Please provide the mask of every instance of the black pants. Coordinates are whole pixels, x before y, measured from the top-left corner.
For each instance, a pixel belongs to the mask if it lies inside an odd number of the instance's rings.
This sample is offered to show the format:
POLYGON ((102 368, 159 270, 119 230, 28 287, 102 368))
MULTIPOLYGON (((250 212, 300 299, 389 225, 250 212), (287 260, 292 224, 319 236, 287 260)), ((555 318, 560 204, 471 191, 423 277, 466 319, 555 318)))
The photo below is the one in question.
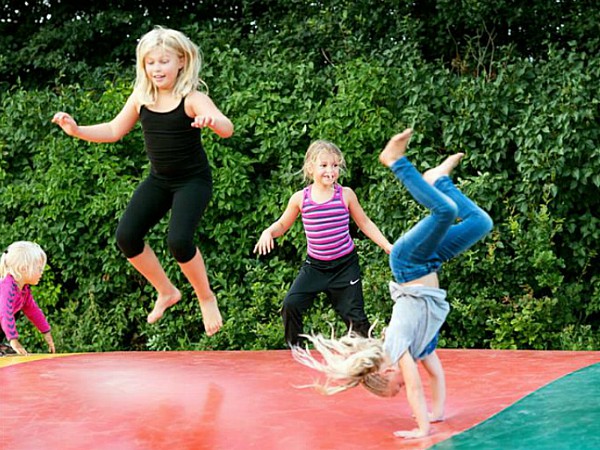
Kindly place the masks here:
POLYGON ((116 233, 117 244, 128 259, 137 256, 143 252, 145 235, 155 225, 171 210, 167 240, 168 247, 176 260, 181 264, 189 261, 196 255, 196 246, 194 242, 194 235, 198 224, 212 195, 212 182, 209 170, 201 174, 180 179, 170 180, 160 179, 151 174, 136 189, 118 225, 116 233))
POLYGON ((326 294, 329 301, 348 327, 360 335, 367 336, 370 324, 364 310, 364 303, 360 268, 358 262, 358 256, 355 250, 350 254, 334 261, 322 261, 307 257, 284 300, 281 313, 284 325, 286 342, 291 346, 300 344, 299 335, 303 333, 303 323, 302 316, 313 304, 317 295, 322 292, 326 294))

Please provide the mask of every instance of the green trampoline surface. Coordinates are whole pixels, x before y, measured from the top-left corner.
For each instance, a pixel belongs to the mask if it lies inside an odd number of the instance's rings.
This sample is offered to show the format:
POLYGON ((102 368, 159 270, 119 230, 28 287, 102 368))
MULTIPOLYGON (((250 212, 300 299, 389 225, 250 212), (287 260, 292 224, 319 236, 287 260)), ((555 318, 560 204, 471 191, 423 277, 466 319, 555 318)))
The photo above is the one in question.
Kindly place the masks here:
POLYGON ((600 449, 600 362, 569 374, 537 390, 480 424, 430 448, 437 450, 465 450, 469 449, 502 450, 515 450, 520 449, 537 450, 546 449, 550 450, 563 449, 591 450, 600 449))

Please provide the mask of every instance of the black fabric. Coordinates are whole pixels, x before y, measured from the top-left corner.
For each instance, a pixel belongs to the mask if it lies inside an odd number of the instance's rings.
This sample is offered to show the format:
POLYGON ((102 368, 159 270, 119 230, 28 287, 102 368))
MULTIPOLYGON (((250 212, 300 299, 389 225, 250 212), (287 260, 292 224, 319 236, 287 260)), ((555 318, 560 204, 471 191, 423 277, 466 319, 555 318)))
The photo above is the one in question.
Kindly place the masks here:
POLYGON ((151 174, 138 187, 134 193, 118 225, 116 233, 117 244, 127 258, 132 258, 141 254, 144 248, 144 237, 152 227, 156 224, 171 210, 167 240, 170 251, 179 263, 186 263, 196 255, 196 246, 194 242, 194 235, 198 224, 212 196, 212 181, 209 169, 203 174, 186 179, 174 181, 161 180, 151 174))
POLYGON ((300 344, 300 336, 303 332, 303 323, 302 316, 313 304, 318 294, 323 292, 346 325, 355 332, 363 336, 368 336, 370 324, 364 310, 364 302, 360 267, 355 249, 352 253, 336 260, 330 261, 322 261, 307 257, 284 300, 281 312, 285 330, 285 340, 291 346, 300 344))
POLYGON ((209 166, 208 160, 201 141, 201 130, 190 126, 193 120, 185 112, 185 99, 182 100, 178 107, 168 112, 153 112, 142 106, 140 110, 140 119, 144 136, 146 153, 151 163, 151 173, 160 178, 185 177, 205 171, 209 166))

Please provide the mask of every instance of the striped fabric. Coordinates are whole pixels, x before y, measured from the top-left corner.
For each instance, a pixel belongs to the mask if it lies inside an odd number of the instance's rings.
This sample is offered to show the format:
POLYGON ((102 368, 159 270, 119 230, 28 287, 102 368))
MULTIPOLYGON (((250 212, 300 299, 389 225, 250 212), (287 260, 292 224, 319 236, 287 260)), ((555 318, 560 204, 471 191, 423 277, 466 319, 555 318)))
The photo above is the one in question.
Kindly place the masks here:
POLYGON ((313 201, 311 195, 311 185, 304 189, 302 209, 302 220, 307 240, 307 254, 315 259, 327 261, 334 260, 351 253, 354 248, 354 244, 349 232, 349 211, 344 202, 342 186, 335 184, 333 197, 325 203, 319 204, 313 201))

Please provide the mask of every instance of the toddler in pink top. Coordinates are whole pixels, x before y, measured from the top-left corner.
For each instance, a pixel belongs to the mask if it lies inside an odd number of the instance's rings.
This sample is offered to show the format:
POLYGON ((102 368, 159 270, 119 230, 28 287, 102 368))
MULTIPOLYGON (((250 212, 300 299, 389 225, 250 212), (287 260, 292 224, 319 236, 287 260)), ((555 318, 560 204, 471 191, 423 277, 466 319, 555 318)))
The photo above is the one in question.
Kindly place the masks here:
POLYGON ((19 335, 16 328, 15 314, 21 310, 43 335, 51 353, 55 353, 55 347, 49 325, 43 313, 32 297, 30 286, 38 284, 47 260, 46 254, 38 244, 26 241, 19 241, 10 245, 0 258, 0 321, 1 327, 12 349, 21 356, 29 354, 19 341, 19 335))

